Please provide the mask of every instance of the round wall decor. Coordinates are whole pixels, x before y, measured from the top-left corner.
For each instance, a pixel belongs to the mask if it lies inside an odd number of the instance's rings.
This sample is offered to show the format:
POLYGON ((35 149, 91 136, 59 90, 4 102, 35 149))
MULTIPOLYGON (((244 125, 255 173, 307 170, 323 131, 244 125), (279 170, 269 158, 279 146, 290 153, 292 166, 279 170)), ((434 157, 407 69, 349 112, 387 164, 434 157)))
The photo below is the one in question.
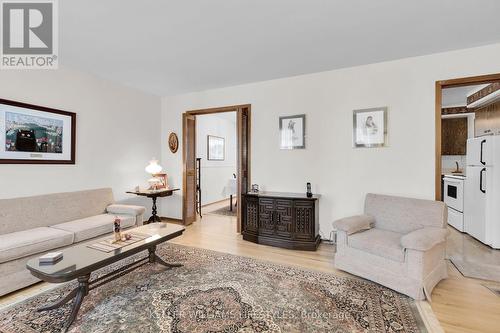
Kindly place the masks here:
POLYGON ((173 132, 169 134, 168 143, 170 149, 172 153, 176 153, 178 149, 179 143, 176 133, 173 132))

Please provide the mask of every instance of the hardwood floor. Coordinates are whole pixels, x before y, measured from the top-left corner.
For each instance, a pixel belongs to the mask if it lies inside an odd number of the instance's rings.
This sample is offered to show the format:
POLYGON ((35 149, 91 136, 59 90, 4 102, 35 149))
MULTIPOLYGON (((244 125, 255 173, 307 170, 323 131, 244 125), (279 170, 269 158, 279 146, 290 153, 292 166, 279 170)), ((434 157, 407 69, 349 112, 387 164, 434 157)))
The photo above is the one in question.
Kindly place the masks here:
MULTIPOLYGON (((487 332, 496 333, 500 332, 500 298, 483 285, 487 285, 500 288, 500 284, 491 282, 463 277, 453 265, 449 263, 449 278, 441 282, 433 291, 431 305, 427 302, 418 302, 418 306, 428 327, 431 332, 487 332)), ((236 233, 236 217, 215 215, 208 212, 228 204, 222 202, 202 208, 204 212, 203 220, 199 219, 189 227, 183 235, 171 242, 178 244, 202 248, 269 261, 281 264, 296 266, 341 275, 349 275, 334 268, 333 264, 335 249, 332 245, 321 244, 317 252, 287 250, 243 241, 240 235, 236 233)), ((0 308, 19 301, 54 286, 46 283, 41 283, 0 298, 0 308)))

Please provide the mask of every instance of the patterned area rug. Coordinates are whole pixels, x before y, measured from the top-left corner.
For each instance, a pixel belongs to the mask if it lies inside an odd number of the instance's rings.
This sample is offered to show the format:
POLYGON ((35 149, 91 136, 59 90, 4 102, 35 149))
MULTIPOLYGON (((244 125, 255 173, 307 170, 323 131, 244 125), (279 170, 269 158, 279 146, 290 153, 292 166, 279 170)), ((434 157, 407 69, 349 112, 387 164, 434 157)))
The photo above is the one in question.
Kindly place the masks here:
MULTIPOLYGON (((252 259, 200 249, 168 244, 158 249, 158 254, 167 261, 183 263, 184 267, 169 269, 156 265, 147 265, 110 283, 91 291, 84 301, 77 319, 69 332, 82 332, 106 333, 110 332, 219 333, 314 332, 426 332, 412 299, 370 282, 356 278, 344 277, 277 265, 252 259)), ((54 302, 75 287, 75 283, 69 283, 13 306, 0 313, 0 333, 23 332, 59 332, 69 312, 70 304, 55 310, 39 313, 34 309, 49 302, 54 302)), ((97 272, 95 276, 105 273, 110 268, 97 272)), ((118 263, 122 265, 135 258, 118 263)), ((145 255, 140 253, 135 260, 145 255)))
POLYGON ((231 212, 229 205, 228 206, 214 210, 214 211, 207 212, 207 214, 213 214, 227 216, 236 216, 237 212, 237 208, 234 206, 233 205, 233 209, 231 212))

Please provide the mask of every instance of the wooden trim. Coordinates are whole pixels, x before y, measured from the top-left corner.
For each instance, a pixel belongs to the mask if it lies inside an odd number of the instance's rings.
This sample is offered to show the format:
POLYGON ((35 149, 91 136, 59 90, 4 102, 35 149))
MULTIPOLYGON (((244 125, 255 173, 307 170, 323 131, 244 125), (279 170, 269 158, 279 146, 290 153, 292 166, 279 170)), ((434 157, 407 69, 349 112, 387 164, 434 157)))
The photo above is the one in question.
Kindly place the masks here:
POLYGON ((0 159, 0 164, 73 164, 73 166, 76 162, 76 113, 61 110, 52 108, 46 107, 4 99, 0 99, 0 104, 10 105, 17 107, 31 109, 36 111, 40 111, 57 114, 70 117, 71 119, 71 155, 69 160, 41 160, 19 159, 0 159))
MULTIPOLYGON (((251 113, 251 107, 252 106, 248 105, 248 113, 247 128, 248 132, 247 139, 247 162, 248 160, 247 167, 247 189, 251 189, 251 126, 252 122, 251 113)), ((238 201, 238 205, 237 207, 243 208, 242 202, 243 202, 241 192, 237 197, 238 201)), ((242 215, 240 215, 239 224, 238 222, 237 228, 237 232, 241 234, 242 220, 242 215)), ((243 212, 240 213, 243 214, 243 212)))
POLYGON ((442 170, 441 155, 441 128, 442 98, 442 89, 445 88, 457 87, 469 85, 491 83, 500 80, 500 73, 492 74, 469 77, 436 81, 435 86, 435 200, 440 201, 441 199, 441 180, 442 176, 441 174, 442 170))
POLYGON ((435 200, 440 201, 441 199, 441 171, 442 173, 441 148, 442 143, 441 140, 441 132, 442 126, 441 117, 442 95, 442 85, 438 82, 436 82, 435 87, 435 110, 436 108, 435 117, 435 179, 435 200))
POLYGON ((500 73, 496 74, 492 74, 477 76, 452 79, 437 81, 441 86, 447 88, 464 86, 478 84, 492 83, 492 82, 500 80, 500 73))
POLYGON ((446 107, 441 109, 441 114, 444 115, 465 114, 463 113, 473 113, 474 111, 473 109, 469 109, 465 106, 460 106, 458 107, 446 107))
POLYGON ((182 181, 182 191, 183 195, 182 204, 182 215, 183 223, 185 224, 184 220, 185 220, 187 204, 186 199, 187 188, 186 185, 187 181, 186 176, 186 172, 187 166, 186 161, 187 151, 186 153, 187 133, 187 114, 183 112, 182 117, 182 157, 183 169, 182 174, 183 172, 182 181))
MULTIPOLYGON (((187 206, 186 197, 186 145, 187 141, 186 132, 186 128, 187 124, 186 120, 188 116, 204 115, 217 113, 230 112, 236 112, 237 116, 237 144, 238 150, 237 157, 237 185, 238 191, 237 198, 237 202, 241 203, 241 191, 242 185, 241 181, 242 177, 241 172, 240 153, 242 141, 241 122, 242 117, 241 116, 243 108, 248 110, 248 119, 247 124, 248 128, 247 143, 246 141, 248 158, 247 167, 247 182, 248 180, 247 188, 250 187, 251 180, 250 175, 251 127, 251 104, 244 104, 240 105, 237 105, 194 110, 190 110, 183 113, 183 133, 182 135, 183 143, 183 218, 185 224, 185 219, 187 206)), ((241 229, 242 217, 241 204, 238 204, 237 207, 237 232, 240 233, 241 229)))
POLYGON ((236 183, 237 192, 236 195, 236 199, 238 203, 238 206, 236 206, 236 214, 237 218, 236 231, 237 233, 241 233, 241 226, 243 218, 243 213, 242 209, 243 207, 242 192, 243 183, 242 181, 243 177, 243 173, 241 161, 242 154, 243 148, 243 144, 246 144, 247 148, 247 173, 246 177, 247 181, 247 188, 251 187, 250 186, 250 132, 250 124, 251 116, 250 118, 251 106, 249 105, 244 105, 238 108, 237 117, 237 129, 236 134, 238 138, 237 142, 238 149, 236 161, 237 164, 236 171, 237 178, 236 183), (243 128, 243 109, 247 109, 247 142, 243 143, 241 140, 241 135, 243 128))
POLYGON ((246 107, 250 107, 250 104, 241 104, 243 105, 238 105, 222 107, 217 107, 213 108, 203 109, 194 110, 186 111, 187 114, 196 115, 211 114, 215 113, 230 112, 238 112, 239 109, 246 107))
POLYGON ((182 148, 183 170, 183 178, 182 182, 183 186, 182 191, 183 189, 183 205, 182 216, 183 224, 186 225, 186 221, 185 218, 187 214, 187 202, 186 197, 187 199, 187 176, 186 178, 187 170, 187 165, 186 161, 187 159, 187 144, 188 140, 187 135, 187 120, 190 115, 185 112, 182 116, 182 125, 183 129, 182 136, 182 148))

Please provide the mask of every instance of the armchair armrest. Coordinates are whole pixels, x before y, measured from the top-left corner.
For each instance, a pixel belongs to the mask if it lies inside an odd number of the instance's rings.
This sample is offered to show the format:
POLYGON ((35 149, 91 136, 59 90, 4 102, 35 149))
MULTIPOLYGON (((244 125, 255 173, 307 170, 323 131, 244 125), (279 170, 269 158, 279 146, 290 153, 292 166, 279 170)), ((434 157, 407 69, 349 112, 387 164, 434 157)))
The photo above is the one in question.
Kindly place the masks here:
POLYGON ((372 228, 375 223, 375 219, 373 216, 365 215, 359 215, 340 219, 333 222, 333 227, 337 229, 346 232, 348 236, 357 232, 367 230, 372 228))
POLYGON ((448 230, 444 228, 430 227, 425 227, 420 229, 413 231, 401 237, 401 244, 403 248, 407 249, 411 249, 421 251, 426 251, 438 244, 445 241, 448 234, 448 230))
POLYGON ((144 214, 145 210, 145 208, 141 206, 131 205, 116 204, 112 204, 107 207, 107 212, 113 214, 124 214, 128 215, 137 216, 144 214))

